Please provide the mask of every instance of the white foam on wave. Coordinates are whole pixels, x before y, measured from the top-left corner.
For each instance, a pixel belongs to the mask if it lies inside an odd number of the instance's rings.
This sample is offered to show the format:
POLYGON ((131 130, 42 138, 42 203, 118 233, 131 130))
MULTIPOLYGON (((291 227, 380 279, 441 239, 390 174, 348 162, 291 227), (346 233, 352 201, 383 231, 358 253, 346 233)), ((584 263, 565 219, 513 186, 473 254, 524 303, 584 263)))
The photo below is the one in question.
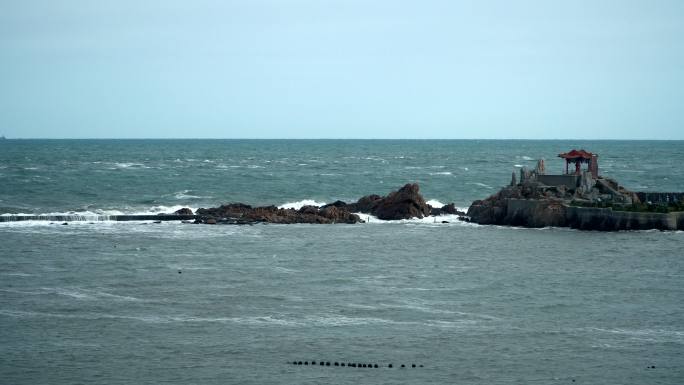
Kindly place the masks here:
POLYGON ((451 175, 452 175, 452 172, 432 172, 428 174, 433 176, 440 175, 446 176, 451 175))
MULTIPOLYGON (((481 226, 474 223, 463 221, 459 219, 459 215, 454 214, 450 214, 435 216, 429 216, 422 218, 416 218, 396 220, 383 220, 369 214, 361 213, 356 213, 364 222, 372 224, 414 224, 437 225, 446 225, 441 222, 448 222, 448 224, 453 224, 465 226, 481 226)), ((456 208, 460 211, 467 211, 467 208, 456 208)))
MULTIPOLYGON (((53 221, 57 219, 52 219, 50 218, 59 217, 68 217, 72 220, 79 221, 98 221, 107 220, 107 216, 116 215, 120 215, 124 214, 116 210, 109 210, 105 211, 78 211, 60 212, 38 213, 6 213, 0 214, 3 217, 15 217, 19 218, 28 216, 39 217, 29 222, 37 221, 53 221)), ((16 222, 9 221, 7 222, 0 222, 0 224, 8 224, 16 222)), ((24 222, 28 222, 30 221, 18 221, 17 223, 24 222)))
POLYGON ((112 163, 112 168, 109 169, 120 169, 139 168, 143 168, 148 169, 152 167, 150 167, 140 163, 126 162, 114 162, 116 163, 112 163))
POLYGON ((353 303, 346 306, 349 307, 364 310, 378 311, 376 310, 384 310, 403 311, 401 310, 416 311, 425 313, 436 314, 457 314, 462 315, 458 312, 444 309, 418 305, 406 303, 400 304, 393 304, 381 303, 374 306, 360 304, 356 304, 353 303))
POLYGON ((285 209, 293 209, 298 210, 303 207, 306 206, 322 206, 326 204, 325 202, 318 202, 314 200, 308 199, 303 200, 294 202, 288 202, 278 206, 278 208, 285 209))
POLYGON ((486 184, 479 182, 469 182, 466 184, 474 185, 486 188, 491 189, 492 187, 486 184))
POLYGON ((336 327, 391 324, 389 325, 420 325, 429 327, 450 328, 476 324, 478 321, 468 319, 452 320, 427 319, 422 321, 401 321, 392 319, 375 317, 351 317, 339 315, 319 315, 300 318, 283 317, 267 315, 261 316, 227 317, 200 317, 189 315, 132 315, 101 313, 88 313, 74 314, 39 312, 8 309, 0 309, 0 314, 17 318, 57 318, 94 320, 101 319, 114 319, 131 320, 155 324, 178 323, 227 323, 257 326, 302 327, 310 327, 314 326, 325 327, 336 327))
MULTIPOLYGON (((0 214, 3 217, 22 217, 29 216, 38 218, 30 220, 12 220, 0 222, 0 226, 19 226, 26 227, 47 225, 62 220, 56 217, 62 217, 71 224, 88 223, 92 222, 101 223, 117 223, 113 219, 108 217, 123 215, 148 215, 171 214, 182 208, 189 208, 195 212, 198 208, 185 205, 175 205, 169 206, 160 205, 142 209, 117 210, 111 209, 104 209, 62 212, 34 213, 6 213, 0 214)), ((128 221, 133 223, 142 222, 148 222, 148 220, 143 220, 139 221, 128 221)))
POLYGON ((425 202, 429 205, 435 208, 440 208, 444 206, 445 204, 437 200, 432 199, 425 202))
POLYGON ((173 205, 169 206, 163 205, 156 205, 158 206, 153 206, 146 209, 127 212, 119 215, 148 215, 167 214, 171 214, 178 210, 182 208, 189 208, 194 211, 198 209, 195 207, 189 207, 186 205, 173 205))
POLYGON ((201 199, 210 198, 212 197, 205 196, 201 196, 190 194, 194 191, 192 190, 183 190, 174 193, 174 197, 179 200, 188 199, 201 199))
POLYGON ((19 272, 2 272, 0 275, 10 276, 23 277, 30 277, 35 275, 33 274, 19 272))
POLYGON ((311 316, 306 318, 306 325, 323 326, 352 326, 361 325, 384 324, 403 324, 404 322, 375 317, 350 317, 338 315, 329 315, 325 316, 311 316))
POLYGON ((76 290, 64 288, 40 288, 43 290, 56 294, 69 297, 80 300, 94 299, 92 296, 86 293, 76 290))
POLYGON ((142 300, 134 297, 114 294, 99 290, 94 290, 78 288, 46 287, 42 287, 35 290, 25 290, 3 289, 1 291, 24 295, 49 295, 53 294, 68 297, 77 300, 82 300, 89 301, 96 300, 100 301, 106 299, 118 301, 137 302, 142 300))
POLYGON ((0 309, 0 314, 20 318, 41 318, 45 317, 56 318, 79 319, 95 320, 100 319, 119 319, 139 321, 147 323, 160 324, 181 322, 198 323, 231 323, 253 325, 267 325, 292 326, 301 326, 302 324, 296 321, 277 318, 269 316, 227 317, 200 317, 184 315, 171 316, 159 315, 121 315, 105 313, 62 314, 58 313, 39 312, 4 309, 0 309))
POLYGON ((528 156, 522 156, 521 159, 526 161, 530 161, 534 159, 533 158, 528 156))
POLYGON ((589 327, 584 330, 605 333, 625 335, 633 337, 669 338, 673 338, 677 340, 684 340, 684 331, 678 330, 654 329, 623 329, 621 328, 609 329, 594 327, 589 327))
MULTIPOLYGON (((125 211, 113 209, 81 210, 83 211, 52 212, 42 213, 6 213, 0 214, 0 216, 76 216, 85 217, 83 218, 102 216, 125 215, 155 215, 163 213, 167 213, 170 214, 182 208, 189 207, 185 205, 173 205, 169 206, 161 205, 153 206, 143 210, 137 209, 133 209, 125 211)), ((196 208, 190 208, 195 212, 196 208)))

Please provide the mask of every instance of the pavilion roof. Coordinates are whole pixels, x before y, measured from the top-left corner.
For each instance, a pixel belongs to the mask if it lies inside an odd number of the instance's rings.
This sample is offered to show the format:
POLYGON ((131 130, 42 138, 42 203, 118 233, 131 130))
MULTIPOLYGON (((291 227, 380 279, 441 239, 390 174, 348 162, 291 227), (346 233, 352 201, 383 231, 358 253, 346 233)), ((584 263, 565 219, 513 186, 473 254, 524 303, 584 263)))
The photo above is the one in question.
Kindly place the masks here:
POLYGON ((594 154, 593 154, 582 149, 580 150, 572 149, 574 150, 572 150, 568 152, 559 154, 558 156, 565 159, 575 159, 579 158, 586 159, 591 159, 594 154))

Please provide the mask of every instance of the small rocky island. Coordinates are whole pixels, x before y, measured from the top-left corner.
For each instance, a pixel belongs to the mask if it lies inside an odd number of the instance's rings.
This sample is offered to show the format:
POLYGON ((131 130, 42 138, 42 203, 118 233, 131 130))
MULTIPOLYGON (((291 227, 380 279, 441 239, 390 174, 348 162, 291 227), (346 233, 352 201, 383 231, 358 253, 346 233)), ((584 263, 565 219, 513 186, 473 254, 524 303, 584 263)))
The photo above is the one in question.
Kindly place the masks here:
POLYGON ((543 227, 552 226, 605 231, 658 229, 663 230, 684 230, 684 193, 655 193, 633 192, 626 189, 615 180, 599 175, 598 155, 582 150, 574 150, 558 155, 566 161, 566 174, 550 175, 545 172, 544 160, 540 160, 534 170, 521 169, 519 182, 514 172, 509 186, 505 187, 495 194, 483 200, 474 201, 467 212, 468 220, 474 223, 530 227, 543 227), (581 170, 582 163, 588 165, 587 170, 581 170), (574 170, 569 169, 570 165, 574 165, 574 170))
MULTIPOLYGON (((297 210, 281 208, 274 206, 253 207, 242 203, 232 203, 213 208, 201 208, 196 211, 196 223, 215 224, 235 224, 278 223, 282 224, 303 223, 328 224, 337 223, 359 223, 364 222, 357 213, 369 214, 383 220, 396 220, 414 218, 421 218, 431 215, 452 214, 465 215, 465 212, 459 212, 453 203, 437 208, 430 207, 420 193, 418 184, 407 184, 398 190, 390 193, 386 196, 372 195, 364 196, 354 203, 347 203, 338 201, 322 206, 305 206, 297 210)), ((193 215, 189 209, 181 209, 175 213, 181 215, 193 215)))

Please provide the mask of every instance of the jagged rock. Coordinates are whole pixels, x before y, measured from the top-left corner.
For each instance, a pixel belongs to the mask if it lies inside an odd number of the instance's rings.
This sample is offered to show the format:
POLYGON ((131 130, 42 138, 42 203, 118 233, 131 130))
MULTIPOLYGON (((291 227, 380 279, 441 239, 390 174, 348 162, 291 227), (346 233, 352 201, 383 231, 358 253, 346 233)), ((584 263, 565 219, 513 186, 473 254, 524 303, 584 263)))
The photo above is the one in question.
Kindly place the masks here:
POLYGON ((464 212, 460 211, 456 208, 454 203, 450 203, 439 208, 435 207, 431 207, 431 215, 433 216, 448 215, 455 215, 464 216, 467 214, 464 212))
POLYGON ((275 206, 255 207, 239 203, 220 206, 216 208, 202 209, 197 209, 197 214, 201 218, 205 218, 204 223, 211 219, 215 220, 219 219, 219 223, 234 224, 273 223, 287 224, 298 223, 314 223, 318 224, 337 223, 354 223, 361 222, 361 219, 356 215, 343 208, 337 208, 333 206, 324 209, 320 209, 316 206, 304 206, 298 210, 279 208, 275 206))
POLYGON ((422 218, 431 214, 431 208, 420 194, 418 184, 407 184, 397 191, 391 193, 384 197, 376 195, 371 195, 363 197, 354 204, 347 205, 352 211, 373 214, 380 219, 387 220, 409 219, 415 217, 422 218))
POLYGON ((378 204, 372 213, 380 219, 388 220, 407 219, 415 217, 420 218, 430 215, 430 207, 419 193, 419 188, 418 184, 407 184, 396 192, 391 193, 378 204))
POLYGON ((345 202, 339 200, 335 201, 335 202, 321 206, 321 209, 332 206, 335 207, 346 207, 348 204, 345 202))
MULTIPOLYGON (((362 221, 356 212, 372 214, 384 220, 406 219, 416 217, 420 218, 430 215, 432 209, 420 194, 418 184, 407 184, 397 191, 391 193, 384 197, 377 195, 369 195, 361 198, 355 203, 348 204, 339 200, 321 207, 313 206, 304 206, 298 210, 292 209, 284 209, 273 206, 255 207, 239 203, 228 204, 213 208, 206 208, 197 209, 198 223, 207 223, 210 219, 219 223, 242 224, 249 224, 262 222, 271 223, 357 223, 362 221)), ((449 214, 466 214, 457 211, 453 203, 436 210, 434 215, 449 214)))
POLYGON ((174 212, 174 214, 179 215, 194 215, 193 211, 191 209, 187 208, 182 208, 174 212))
POLYGON ((460 211, 456 208, 454 203, 450 203, 450 204, 445 205, 440 208, 440 214, 444 214, 461 215, 461 216, 466 215, 466 213, 462 211, 460 211))
POLYGON ((351 213, 344 207, 329 206, 324 208, 320 209, 319 214, 326 218, 330 219, 336 223, 355 223, 361 219, 358 216, 358 215, 351 213))
POLYGON ((311 205, 307 205, 302 207, 298 210, 299 213, 304 214, 314 214, 312 215, 318 214, 319 208, 316 206, 311 205))
POLYGON ((373 211, 383 198, 383 197, 373 194, 371 195, 365 196, 361 198, 355 203, 349 205, 352 211, 366 213, 372 213, 373 211))

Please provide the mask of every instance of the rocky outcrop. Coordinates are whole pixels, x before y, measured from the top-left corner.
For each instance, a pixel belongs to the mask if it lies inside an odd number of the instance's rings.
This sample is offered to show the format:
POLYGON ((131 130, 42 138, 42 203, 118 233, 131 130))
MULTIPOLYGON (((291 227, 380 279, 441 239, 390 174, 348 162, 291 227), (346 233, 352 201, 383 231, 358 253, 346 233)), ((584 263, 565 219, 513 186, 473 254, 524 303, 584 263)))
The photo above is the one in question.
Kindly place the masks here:
POLYGON ((298 210, 279 208, 275 206, 255 207, 239 203, 235 203, 207 209, 198 209, 196 214, 198 215, 197 222, 206 224, 208 220, 212 220, 218 223, 233 224, 274 223, 286 224, 301 223, 315 223, 319 224, 342 223, 356 223, 361 222, 359 216, 343 209, 339 209, 335 207, 321 208, 314 206, 305 206, 298 210))
POLYGON ((431 206, 429 206, 419 192, 419 185, 415 184, 407 184, 397 191, 389 194, 385 197, 377 201, 370 213, 381 219, 390 220, 415 218, 422 218, 431 214, 431 206))
POLYGON ((446 205, 441 208, 434 208, 427 204, 425 200, 419 191, 419 184, 407 184, 398 190, 390 193, 386 196, 372 195, 364 196, 354 203, 349 204, 339 201, 330 204, 322 207, 332 207, 343 208, 351 212, 358 212, 373 215, 383 220, 396 220, 414 218, 422 218, 430 215, 457 214, 465 215, 465 213, 458 211, 453 203, 446 205))
POLYGON ((194 215, 193 211, 191 209, 187 208, 182 208, 174 212, 174 214, 179 215, 194 215))
MULTIPOLYGON (((480 224, 487 224, 530 227, 536 228, 552 226, 559 227, 568 227, 586 230, 610 231, 655 229, 668 230, 684 230, 684 212, 640 212, 628 211, 634 206, 616 203, 614 207, 584 207, 580 204, 594 204, 598 202, 587 202, 578 194, 561 186, 551 188, 547 186, 531 183, 525 183, 506 187, 495 194, 483 200, 474 201, 468 210, 468 220, 480 224)), ((616 184, 615 194, 630 197, 635 194, 625 190, 616 184)), ((603 190, 608 182, 601 181, 595 189, 605 197, 610 195, 603 190)), ((605 205, 611 202, 598 201, 605 205)))
POLYGON ((347 203, 339 200, 321 207, 313 206, 304 206, 298 210, 279 208, 274 206, 254 207, 239 203, 229 204, 214 208, 198 209, 196 213, 198 223, 206 223, 210 219, 219 223, 239 224, 266 223, 280 223, 284 224, 297 223, 318 223, 322 224, 335 223, 354 223, 363 222, 356 213, 362 213, 371 214, 383 220, 393 220, 415 218, 422 218, 430 215, 453 214, 466 215, 457 210, 453 203, 440 208, 432 208, 425 200, 420 193, 418 184, 408 184, 386 196, 372 195, 364 196, 354 203, 347 203))
POLYGON ((450 203, 439 208, 432 207, 431 210, 431 216, 448 215, 454 215, 465 216, 466 212, 461 211, 457 209, 454 203, 450 203))
POLYGON ((554 199, 548 199, 530 200, 511 198, 493 199, 491 197, 483 201, 475 201, 468 211, 468 216, 472 222, 480 224, 489 224, 530 227, 566 226, 566 218, 565 207, 562 202, 554 199))

